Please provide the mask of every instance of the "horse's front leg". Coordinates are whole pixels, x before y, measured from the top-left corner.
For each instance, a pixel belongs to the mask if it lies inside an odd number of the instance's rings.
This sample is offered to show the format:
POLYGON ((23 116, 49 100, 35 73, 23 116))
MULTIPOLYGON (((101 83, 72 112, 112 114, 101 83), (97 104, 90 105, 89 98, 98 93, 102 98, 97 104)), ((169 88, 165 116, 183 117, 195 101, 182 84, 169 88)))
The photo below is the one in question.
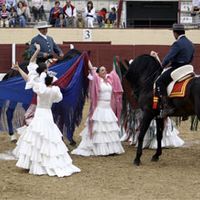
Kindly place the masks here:
POLYGON ((138 138, 138 145, 136 154, 136 158, 134 160, 134 164, 138 166, 141 164, 140 157, 141 159, 142 154, 143 144, 143 140, 147 130, 148 129, 152 119, 153 119, 153 115, 152 117, 151 113, 147 113, 145 111, 141 122, 140 132, 138 138))
POLYGON ((156 122, 157 132, 156 134, 157 138, 157 148, 156 152, 153 156, 151 160, 152 161, 158 161, 159 159, 159 157, 162 153, 162 145, 161 145, 163 133, 164 125, 164 119, 160 118, 156 118, 156 122))

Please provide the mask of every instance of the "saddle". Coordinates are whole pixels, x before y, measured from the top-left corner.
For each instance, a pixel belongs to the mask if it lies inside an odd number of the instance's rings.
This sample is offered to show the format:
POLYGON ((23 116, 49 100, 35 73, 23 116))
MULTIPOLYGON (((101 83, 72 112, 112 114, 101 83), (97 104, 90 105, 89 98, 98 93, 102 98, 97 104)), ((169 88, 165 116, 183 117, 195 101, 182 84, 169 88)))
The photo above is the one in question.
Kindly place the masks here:
MULTIPOLYGON (((183 97, 185 96, 186 88, 187 85, 192 78, 193 80, 194 74, 195 76, 194 72, 193 67, 192 65, 185 65, 181 67, 180 67, 172 72, 171 75, 171 77, 173 81, 168 85, 167 89, 167 93, 169 98, 178 97, 183 97)), ((152 107, 153 109, 157 109, 158 107, 159 98, 158 97, 154 95, 153 98, 153 103, 152 107)), ((155 85, 154 83, 154 87, 155 89, 155 85)))
POLYGON ((194 76, 194 70, 192 65, 185 65, 181 67, 180 67, 172 72, 171 74, 171 78, 174 80, 168 85, 167 90, 167 92, 169 97, 184 97, 185 95, 186 87, 188 83, 194 76))

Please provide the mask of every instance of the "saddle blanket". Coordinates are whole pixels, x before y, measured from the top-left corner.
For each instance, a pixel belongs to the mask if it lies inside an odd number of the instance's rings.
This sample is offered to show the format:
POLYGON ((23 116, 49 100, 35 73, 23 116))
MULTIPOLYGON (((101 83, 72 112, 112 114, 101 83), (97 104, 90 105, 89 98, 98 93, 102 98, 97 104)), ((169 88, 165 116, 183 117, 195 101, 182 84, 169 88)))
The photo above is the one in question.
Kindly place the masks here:
POLYGON ((184 97, 186 92, 186 87, 189 82, 193 77, 191 77, 189 78, 179 82, 176 82, 172 90, 172 91, 169 96, 170 98, 177 97, 184 97))

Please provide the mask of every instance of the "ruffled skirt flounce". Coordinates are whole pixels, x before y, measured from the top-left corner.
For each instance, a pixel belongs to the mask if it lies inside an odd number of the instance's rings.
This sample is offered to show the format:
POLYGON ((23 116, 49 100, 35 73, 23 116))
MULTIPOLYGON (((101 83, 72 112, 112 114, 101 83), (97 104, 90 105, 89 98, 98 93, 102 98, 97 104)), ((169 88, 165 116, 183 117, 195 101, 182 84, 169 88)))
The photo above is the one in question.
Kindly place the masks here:
POLYGON ((53 121, 53 116, 52 118, 51 110, 45 109, 38 109, 37 107, 35 115, 29 126, 25 126, 18 129, 20 136, 16 147, 13 152, 15 156, 16 156, 18 160, 16 164, 19 168, 29 169, 29 174, 42 175, 46 174, 50 176, 56 176, 60 177, 69 176, 76 172, 80 172, 80 169, 73 165, 70 157, 68 153, 68 149, 62 140, 62 135, 60 131, 56 125, 53 121))
POLYGON ((88 124, 81 133, 82 138, 81 142, 77 148, 71 152, 73 154, 85 156, 104 156, 112 154, 119 154, 124 153, 124 150, 121 144, 119 136, 120 131, 119 127, 117 123, 118 120, 110 106, 110 102, 99 102, 97 108, 96 108, 92 117, 93 122, 92 135, 91 137, 89 133, 89 129, 88 124))

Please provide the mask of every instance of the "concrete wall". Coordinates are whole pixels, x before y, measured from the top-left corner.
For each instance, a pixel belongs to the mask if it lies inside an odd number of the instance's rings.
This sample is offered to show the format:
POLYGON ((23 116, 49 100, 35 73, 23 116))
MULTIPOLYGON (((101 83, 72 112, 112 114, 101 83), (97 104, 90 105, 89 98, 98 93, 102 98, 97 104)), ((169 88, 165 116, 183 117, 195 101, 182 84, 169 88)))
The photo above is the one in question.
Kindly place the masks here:
MULTIPOLYGON (((170 45, 174 42, 174 38, 171 30, 165 29, 90 29, 92 38, 91 37, 91 41, 111 41, 112 44, 133 45, 145 44, 162 45, 170 45)), ((0 44, 10 44, 14 43, 19 44, 23 44, 29 41, 38 33, 37 29, 30 28, 20 29, 15 28, 11 29, 1 28, 0 31, 0 44)), ((84 41, 83 37, 83 33, 85 29, 61 29, 51 28, 48 32, 49 35, 53 37, 58 44, 62 44, 64 40, 65 41, 84 41)), ((200 44, 200 30, 189 30, 185 33, 194 43, 200 44)))

